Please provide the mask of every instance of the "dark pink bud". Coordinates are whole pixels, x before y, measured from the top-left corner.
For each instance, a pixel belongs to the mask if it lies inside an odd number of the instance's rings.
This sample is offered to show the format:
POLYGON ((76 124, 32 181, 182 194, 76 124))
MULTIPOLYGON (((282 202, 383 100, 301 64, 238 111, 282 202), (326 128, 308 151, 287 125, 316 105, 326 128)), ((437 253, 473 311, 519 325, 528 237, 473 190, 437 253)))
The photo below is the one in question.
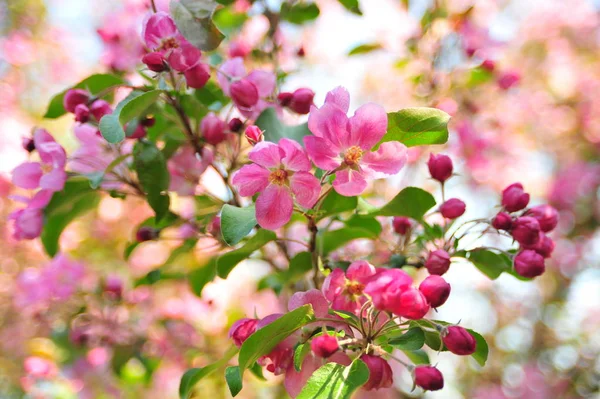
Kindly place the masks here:
POLYGON ((257 87, 253 83, 246 79, 242 79, 232 83, 230 87, 230 93, 233 100, 238 106, 245 108, 250 108, 256 104, 259 99, 259 95, 257 87))
POLYGON ((417 320, 422 318, 426 315, 430 308, 430 307, 425 297, 417 288, 410 287, 403 291, 397 298, 391 309, 393 313, 408 319, 417 320))
POLYGON ((432 366, 419 366, 415 368, 415 384, 425 390, 434 391, 442 389, 444 385, 444 381, 442 373, 436 368, 432 366))
POLYGON ((203 88, 206 84, 210 77, 210 70, 208 65, 201 63, 197 63, 197 64, 185 70, 184 74, 188 87, 198 89, 203 88))
POLYGON ((243 41, 238 40, 236 41, 231 41, 229 47, 228 52, 228 56, 231 58, 240 57, 245 58, 252 50, 250 45, 243 41))
POLYGON ((90 107, 90 111, 96 120, 99 121, 105 115, 110 114, 114 111, 113 110, 109 103, 104 100, 99 99, 93 102, 90 107))
POLYGON ((147 241, 154 240, 159 237, 159 230, 148 226, 142 226, 137 230, 136 235, 136 240, 139 242, 143 242, 147 241))
POLYGON ((337 340, 334 336, 326 335, 321 335, 323 336, 318 336, 312 339, 311 344, 311 349, 314 354, 319 357, 327 358, 331 356, 339 350, 339 345, 337 340))
POLYGON ((444 304, 448 298, 451 292, 451 288, 450 284, 445 281, 442 277, 435 275, 430 275, 420 284, 419 289, 424 296, 431 307, 436 308, 444 304))
POLYGON ((557 226, 558 222, 558 214, 557 210, 553 207, 549 205, 540 205, 530 209, 525 215, 530 216, 538 220, 540 227, 543 232, 548 232, 553 230, 557 226))
POLYGON ((369 370, 369 378, 366 384, 362 388, 366 390, 377 390, 383 388, 388 388, 392 386, 393 380, 393 372, 388 362, 379 356, 365 355, 364 354, 360 358, 367 366, 369 370))
POLYGON ((27 151, 31 153, 32 152, 36 149, 35 147, 35 143, 33 139, 29 137, 23 137, 22 140, 22 147, 27 151))
POLYGON ((216 238, 220 238, 221 236, 221 220, 220 216, 215 216, 212 220, 208 225, 207 228, 207 232, 216 238))
POLYGON ((518 72, 514 71, 510 71, 502 73, 498 79, 498 84, 501 89, 506 90, 518 84, 520 80, 520 75, 518 72))
POLYGON ((371 297, 374 305, 378 310, 389 311, 395 311, 401 294, 412 285, 412 278, 404 271, 397 269, 378 269, 375 275, 371 276, 364 288, 364 292, 371 297))
POLYGON ((539 242, 540 238, 540 227, 539 222, 535 218, 527 216, 523 216, 516 219, 513 224, 513 228, 511 233, 514 239, 522 245, 527 246, 531 246, 535 245, 539 242))
POLYGON ((514 183, 509 186, 503 190, 502 195, 502 204, 508 212, 515 212, 524 209, 528 204, 530 199, 530 195, 524 191, 523 187, 521 183, 514 183))
POLYGON ((303 46, 301 46, 297 51, 297 53, 296 53, 298 57, 304 57, 306 53, 305 54, 305 50, 303 46))
POLYGON ((142 124, 138 124, 133 132, 128 138, 133 139, 137 139, 145 137, 147 134, 147 132, 145 128, 142 124))
POLYGON ((151 71, 159 73, 167 70, 167 66, 165 62, 164 56, 158 52, 153 52, 143 55, 142 61, 151 71))
POLYGON ((228 124, 230 131, 235 132, 239 132, 243 125, 243 122, 238 118, 232 118, 229 122, 228 124))
POLYGON ((432 177, 440 182, 443 182, 450 178, 453 172, 453 164, 451 160, 448 156, 441 154, 430 154, 430 157, 428 161, 428 165, 429 171, 432 177))
POLYGON ((481 65, 481 68, 489 72, 493 72, 495 68, 495 63, 493 60, 487 59, 483 61, 481 65))
POLYGON ((118 299, 121 298, 123 291, 123 283, 121 279, 116 276, 112 275, 107 277, 104 283, 104 287, 103 291, 109 296, 114 299, 118 299))
POLYGON ((277 98, 280 105, 286 107, 289 105, 292 99, 293 94, 289 92, 282 92, 278 94, 277 98))
POLYGON ((438 249, 429 253, 425 266, 431 275, 442 275, 447 272, 450 266, 450 255, 446 251, 442 249, 438 249))
POLYGON ((156 120, 153 115, 148 115, 139 120, 140 125, 144 126, 145 127, 151 127, 155 125, 156 121, 156 120))
POLYGON ((201 125, 201 129, 202 135, 205 141, 213 145, 217 145, 226 139, 225 130, 228 128, 227 124, 211 112, 205 116, 202 120, 201 125))
POLYGON ((513 223, 512 218, 508 213, 504 212, 501 212, 496 215, 492 221, 492 226, 497 229, 500 230, 504 230, 508 231, 511 230, 512 226, 513 223))
POLYGON ((229 331, 229 338, 231 338, 236 346, 240 347, 246 339, 256 331, 257 327, 258 319, 253 319, 245 318, 237 321, 233 324, 229 331))
POLYGON ((448 350, 457 355, 469 355, 475 352, 476 348, 476 340, 467 330, 459 326, 451 326, 446 329, 446 332, 441 335, 443 335, 442 339, 448 350))
POLYGON ((75 107, 75 119, 77 122, 84 123, 88 121, 89 120, 90 112, 89 108, 84 104, 80 104, 75 107))
POLYGON ((542 255, 533 250, 524 250, 517 254, 514 260, 514 266, 516 273, 524 277, 531 278, 538 276, 544 273, 545 269, 544 259, 542 255))
POLYGON ((440 211, 443 216, 448 219, 455 219, 463 215, 466 209, 465 203, 459 199, 455 198, 451 198, 443 203, 440 207, 440 211))
POLYGON ((405 235, 410 228, 411 228, 412 224, 409 218, 405 217, 394 217, 393 220, 393 226, 394 230, 397 234, 404 235, 405 235))
POLYGON ((82 104, 86 104, 89 100, 90 97, 88 92, 82 89, 69 89, 65 94, 63 99, 63 103, 65 110, 73 114, 77 105, 82 104))
POLYGON ((539 254, 544 258, 549 258, 554 250, 555 244, 553 240, 549 237, 542 233, 540 233, 540 239, 536 245, 532 247, 526 249, 532 249, 539 254))
POLYGON ((295 91, 292 95, 291 100, 288 106, 290 109, 299 114, 308 114, 314 98, 315 94, 313 91, 307 88, 300 88, 295 91))
POLYGON ((245 136, 250 144, 253 146, 257 144, 259 142, 263 140, 263 133, 260 129, 260 128, 254 125, 251 125, 246 128, 245 132, 245 136))

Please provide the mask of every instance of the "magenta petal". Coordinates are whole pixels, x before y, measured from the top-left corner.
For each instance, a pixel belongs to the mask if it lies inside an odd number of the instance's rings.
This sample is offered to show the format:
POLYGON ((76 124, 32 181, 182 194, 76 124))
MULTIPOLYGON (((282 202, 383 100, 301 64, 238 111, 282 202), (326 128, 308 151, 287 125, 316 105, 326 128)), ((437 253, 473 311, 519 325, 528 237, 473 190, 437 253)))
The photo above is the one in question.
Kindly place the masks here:
POLYGON ((315 204, 320 194, 321 188, 319 180, 313 175, 307 172, 297 172, 291 177, 290 181, 291 189, 294 194, 296 202, 303 207, 310 208, 315 204))
POLYGON ((359 195, 366 189, 367 185, 364 175, 361 171, 350 169, 344 169, 336 173, 336 177, 333 184, 335 191, 344 196, 355 196, 359 195))
POLYGON ((272 73, 267 71, 259 70, 253 70, 246 78, 253 83, 258 89, 259 97, 263 98, 268 97, 272 94, 275 88, 276 84, 276 76, 272 73))
POLYGON ((330 302, 335 300, 339 296, 340 296, 344 288, 345 280, 345 274, 343 270, 339 268, 336 268, 327 276, 323 284, 322 289, 325 296, 330 302))
POLYGON ((311 159, 316 166, 324 170, 333 170, 340 166, 342 161, 339 156, 339 152, 332 148, 326 140, 322 138, 314 136, 305 136, 303 140, 307 151, 311 159))
POLYGON ((371 172, 373 178, 383 177, 378 174, 391 175, 399 172, 405 164, 407 160, 407 150, 406 146, 398 142, 393 141, 383 143, 377 151, 366 153, 361 160, 361 167, 367 169, 367 172, 371 172))
POLYGON ((162 39, 173 37, 177 34, 177 29, 175 24, 167 12, 160 11, 153 14, 146 19, 143 25, 142 37, 147 46, 152 49, 156 49, 162 45, 162 39))
POLYGON ((366 261, 362 260, 353 262, 348 268, 346 273, 346 277, 351 280, 355 280, 364 283, 366 283, 369 277, 373 276, 376 272, 375 267, 366 261))
POLYGON ((320 318, 328 316, 328 308, 329 308, 327 300, 321 291, 317 289, 311 289, 305 292, 297 292, 289 299, 288 304, 288 310, 291 311, 304 305, 308 304, 312 305, 315 317, 319 317, 320 318))
POLYGON ((293 200, 288 187, 271 184, 260 194, 256 202, 256 218, 260 226, 266 229, 273 230, 283 226, 290 220, 293 209, 293 200))
POLYGON ((315 136, 324 138, 333 146, 333 150, 339 152, 340 149, 346 148, 349 137, 348 132, 348 117, 342 110, 331 104, 326 104, 319 109, 312 108, 309 116, 308 125, 309 129, 315 136))
POLYGON ((38 209, 45 208, 50 201, 53 195, 53 191, 49 190, 39 190, 28 203, 28 208, 33 209, 38 209))
POLYGON ((336 106, 341 109, 345 113, 347 113, 349 108, 350 98, 348 91, 343 87, 339 86, 327 93, 325 101, 325 104, 331 104, 336 106))
POLYGON ((283 151, 284 155, 282 159, 282 163, 288 170, 295 171, 310 171, 311 167, 311 164, 305 151, 299 143, 295 141, 285 138, 284 138, 279 141, 279 146, 283 151))
POLYGON ((266 168, 275 168, 280 166, 282 157, 284 156, 283 152, 277 144, 267 141, 263 141, 256 144, 256 146, 252 149, 248 155, 248 158, 255 163, 262 166, 266 168))
POLYGON ((258 192, 263 191, 268 185, 269 171, 261 166, 254 164, 244 166, 233 175, 232 184, 236 186, 240 195, 243 196, 252 196, 258 192))
POLYGON ((225 94, 229 95, 230 77, 237 78, 241 78, 246 76, 246 70, 244 64, 243 58, 239 57, 234 58, 229 60, 222 64, 217 73, 217 79, 219 83, 225 94))
POLYGON ((26 189, 34 189, 39 187, 40 182, 43 172, 40 164, 36 162, 27 162, 18 166, 13 170, 12 175, 12 180, 13 184, 19 187, 26 189))
POLYGON ((295 398, 299 395, 311 376, 318 368, 322 366, 322 360, 318 358, 311 353, 309 353, 304 359, 299 372, 297 371, 292 363, 285 374, 284 386, 286 391, 291 398, 295 398))
POLYGON ((62 169, 56 168, 41 177, 40 182, 40 188, 56 192, 57 191, 61 191, 64 187, 65 183, 67 179, 67 173, 62 169))
POLYGON ((373 103, 368 103, 357 109, 354 115, 350 119, 349 123, 350 127, 351 137, 350 141, 351 145, 358 145, 364 150, 370 150, 385 134, 387 130, 387 115, 383 107, 373 103))

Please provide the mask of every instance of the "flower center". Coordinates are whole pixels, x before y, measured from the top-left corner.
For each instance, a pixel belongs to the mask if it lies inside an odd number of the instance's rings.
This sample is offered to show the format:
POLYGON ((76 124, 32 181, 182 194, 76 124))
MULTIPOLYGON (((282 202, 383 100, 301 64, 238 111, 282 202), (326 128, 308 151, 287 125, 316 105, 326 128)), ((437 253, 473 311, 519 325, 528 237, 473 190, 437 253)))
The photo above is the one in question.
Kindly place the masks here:
POLYGON ((357 281, 348 280, 347 279, 345 288, 348 296, 357 297, 361 296, 365 287, 364 284, 361 283, 357 281))
POLYGON ((353 146, 349 148, 345 151, 344 158, 344 163, 349 166, 353 166, 358 164, 363 154, 363 150, 358 146, 353 146))
POLYGON ((288 174, 285 170, 281 169, 278 169, 270 173, 269 180, 269 182, 273 184, 279 185, 283 185, 287 182, 288 174))
POLYGON ((171 38, 164 39, 162 42, 162 49, 167 50, 177 48, 179 47, 179 44, 176 38, 171 37, 171 38))

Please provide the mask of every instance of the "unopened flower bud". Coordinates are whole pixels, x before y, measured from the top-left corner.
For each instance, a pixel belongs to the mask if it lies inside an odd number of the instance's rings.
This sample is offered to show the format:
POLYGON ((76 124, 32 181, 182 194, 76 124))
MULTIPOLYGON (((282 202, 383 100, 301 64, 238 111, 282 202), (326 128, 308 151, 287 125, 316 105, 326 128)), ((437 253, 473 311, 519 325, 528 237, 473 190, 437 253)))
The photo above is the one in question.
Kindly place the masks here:
POLYGON ((259 142, 263 140, 263 133, 260 129, 260 128, 254 125, 251 125, 246 128, 245 132, 245 136, 250 144, 254 146, 255 145, 259 142))
POLYGON ((549 258, 554 250, 555 246, 554 242, 551 238, 544 234, 540 233, 541 234, 540 239, 536 245, 527 249, 532 249, 539 254, 544 258, 549 258))
POLYGON ((230 339, 232 339, 236 346, 240 347, 246 339, 256 331, 257 327, 258 320, 256 319, 245 318, 239 320, 234 323, 230 329, 228 334, 230 339))
POLYGON ((323 336, 318 336, 312 339, 311 344, 311 349, 314 354, 319 357, 323 358, 327 358, 331 356, 339 350, 339 345, 337 340, 334 336, 326 335, 321 335, 323 336))
POLYGON ((448 298, 451 292, 451 288, 450 284, 445 281, 442 277, 435 275, 430 275, 419 285, 419 289, 429 303, 431 307, 436 308, 444 304, 448 298))
POLYGON ((443 342, 450 352, 459 355, 470 355, 474 353, 476 349, 476 340, 467 330, 459 326, 451 326, 447 328, 445 333, 442 338, 443 342))
POLYGON ((558 222, 558 214, 557 210, 553 207, 549 205, 541 205, 534 207, 527 211, 526 215, 534 218, 538 220, 540 227, 543 232, 548 232, 553 230, 557 226, 558 222))
POLYGON ((90 97, 88 91, 81 89, 69 89, 65 94, 63 100, 63 105, 66 111, 71 112, 69 113, 74 113, 77 105, 82 104, 86 104, 89 100, 90 97))
POLYGON ((430 157, 428 161, 428 165, 429 171, 432 177, 436 180, 443 183, 452 176, 453 170, 453 164, 451 160, 448 156, 441 154, 430 154, 430 157))
POLYGON ((305 50, 303 46, 301 46, 297 51, 297 53, 296 53, 298 57, 304 57, 306 55, 305 50))
POLYGON ((140 242, 151 241, 149 240, 154 240, 159 237, 160 231, 157 229, 147 226, 142 226, 137 230, 136 235, 136 241, 140 242))
POLYGON ((90 107, 90 111, 96 120, 99 121, 104 116, 113 112, 113 110, 109 103, 107 101, 99 99, 93 102, 90 107))
POLYGON ((514 71, 508 71, 501 74, 498 79, 498 84, 501 89, 506 90, 518 84, 520 80, 520 75, 518 72, 514 71))
POLYGON ((431 275, 441 275, 445 274, 448 270, 450 266, 450 255, 446 251, 442 249, 438 249, 429 253, 425 266, 431 275))
POLYGON ((481 65, 481 68, 489 72, 493 72, 495 68, 495 63, 493 60, 487 59, 483 61, 481 65))
POLYGON ((229 122, 228 124, 229 128, 230 131, 235 132, 239 132, 243 125, 243 122, 238 118, 232 118, 229 122))
POLYGON ((442 389, 444 385, 444 381, 442 373, 435 367, 431 366, 419 366, 415 368, 415 384, 425 390, 434 391, 442 389))
POLYGON ((530 199, 530 195, 524 191, 523 187, 521 183, 513 183, 504 189, 502 193, 502 204, 508 212, 515 212, 524 209, 528 204, 530 199))
POLYGON ((536 251, 527 249, 520 252, 515 256, 514 262, 514 266, 516 273, 524 277, 531 278, 538 276, 544 273, 545 269, 544 259, 542 255, 538 254, 536 251))
POLYGON ((80 104, 75 107, 74 115, 75 113, 75 119, 77 122, 84 123, 88 121, 90 115, 90 111, 86 104, 80 104))
POLYGON ((539 222, 535 218, 527 216, 523 216, 516 219, 513 224, 513 228, 511 233, 514 239, 522 245, 527 246, 531 246, 535 245, 539 242, 540 238, 540 227, 539 222))
POLYGON ((369 370, 369 378, 366 384, 362 386, 363 389, 368 391, 391 387, 393 382, 393 372, 388 362, 379 356, 365 355, 360 356, 360 358, 367 366, 369 370))
POLYGON ((29 137, 23 137, 22 140, 22 147, 27 151, 31 153, 32 152, 36 149, 35 147, 35 143, 33 139, 29 137))
POLYGON ((449 219, 455 219, 463 215, 466 209, 466 205, 462 200, 455 198, 451 198, 443 203, 440 207, 440 211, 443 217, 449 219))
POLYGON ((412 224, 409 218, 405 217, 394 217, 393 220, 393 226, 394 230, 397 234, 404 235, 405 235, 410 228, 411 228, 412 224))
POLYGON ((415 288, 411 287, 401 292, 393 306, 393 313, 400 316, 408 319, 417 320, 422 318, 426 315, 430 308, 430 307, 423 293, 415 288))
POLYGON ((111 275, 106 278, 104 285, 103 291, 113 299, 120 299, 122 295, 123 291, 123 283, 121 279, 117 276, 111 275))
POLYGON ((217 145, 226 139, 225 131, 227 128, 227 124, 218 117, 212 112, 205 116, 202 120, 201 124, 201 128, 202 136, 206 142, 213 145, 217 145))
POLYGON ((184 71, 184 76, 186 80, 188 87, 192 88, 199 89, 203 88, 206 84, 210 77, 210 70, 208 65, 201 63, 197 63, 197 64, 189 68, 184 71))
POLYGON ((291 110, 299 114, 308 114, 313 103, 314 98, 315 94, 311 89, 305 88, 300 88, 295 90, 288 105, 291 110))
POLYGON ((155 125, 156 121, 155 117, 152 115, 146 115, 146 116, 140 119, 139 122, 143 127, 147 127, 147 128, 151 127, 155 125))
POLYGON ((228 54, 230 58, 240 57, 245 58, 252 50, 250 45, 244 41, 238 40, 234 41, 231 41, 229 45, 228 54))
POLYGON ((251 108, 257 103, 259 99, 259 95, 257 87, 253 83, 246 79, 242 79, 232 83, 230 87, 230 93, 233 100, 238 106, 245 108, 251 108))
POLYGON ((153 52, 143 55, 142 61, 151 71, 159 73, 164 71, 168 69, 167 65, 166 65, 164 57, 161 53, 157 52, 153 52))
POLYGON ((128 136, 128 138, 133 139, 139 139, 145 137, 147 134, 147 132, 145 128, 142 124, 137 124, 136 128, 130 136, 128 136))
POLYGON ((216 238, 220 238, 221 236, 221 220, 220 216, 215 216, 212 220, 207 226, 207 232, 216 238))
POLYGON ((504 230, 508 231, 511 230, 512 226, 513 223, 512 218, 508 213, 504 212, 501 212, 496 215, 492 221, 492 226, 497 229, 500 230, 504 230))
POLYGON ((282 92, 278 94, 277 98, 280 105, 284 107, 287 107, 290 103, 292 99, 293 94, 289 92, 282 92))

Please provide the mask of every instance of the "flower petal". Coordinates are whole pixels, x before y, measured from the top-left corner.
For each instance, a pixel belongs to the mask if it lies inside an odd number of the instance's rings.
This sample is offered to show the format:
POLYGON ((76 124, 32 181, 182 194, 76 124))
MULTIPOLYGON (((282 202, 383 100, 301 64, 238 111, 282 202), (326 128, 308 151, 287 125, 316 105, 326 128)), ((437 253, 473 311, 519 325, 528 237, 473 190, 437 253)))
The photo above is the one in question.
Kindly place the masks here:
POLYGON ((361 171, 350 169, 344 169, 336 173, 336 177, 333 183, 334 190, 340 194, 344 196, 356 196, 361 194, 365 190, 367 186, 367 182, 364 175, 361 171))
POLYGON ((350 141, 351 145, 358 145, 364 150, 370 150, 385 134, 387 130, 387 115, 384 109, 379 105, 373 103, 369 103, 361 106, 350 119, 350 141))
POLYGON ((283 152, 277 144, 267 141, 263 141, 256 144, 254 148, 249 152, 248 157, 253 162, 266 168, 275 168, 280 166, 282 157, 284 156, 283 152))
POLYGON ((312 107, 309 116, 308 125, 309 129, 315 136, 324 138, 331 142, 331 144, 335 146, 335 150, 338 151, 346 147, 347 138, 349 138, 348 131, 348 117, 344 112, 334 105, 326 104, 319 109, 312 107))
POLYGON ((285 168, 292 171, 310 171, 311 167, 310 161, 304 149, 298 142, 285 138, 284 138, 279 141, 278 145, 282 149, 284 154, 281 161, 285 168))
POLYGON ((40 182, 40 188, 56 192, 61 191, 64 187, 65 183, 67 179, 67 175, 64 169, 56 168, 41 177, 40 182))
POLYGON ((35 209, 45 208, 50 201, 53 195, 53 191, 49 190, 39 190, 28 203, 28 208, 35 209))
POLYGON ((303 140, 307 151, 314 164, 321 169, 329 171, 335 169, 341 165, 341 159, 339 156, 339 152, 330 145, 325 139, 314 136, 305 136, 303 140))
POLYGON ((163 39, 174 37, 177 33, 177 27, 169 14, 163 11, 158 12, 150 15, 143 23, 142 35, 141 35, 147 47, 154 49, 160 48, 163 39))
POLYGON ((233 175, 232 182, 237 188, 240 196, 252 196, 258 192, 263 191, 268 185, 269 171, 261 166, 254 164, 244 166, 233 175))
POLYGON ((313 175, 307 172, 297 172, 291 177, 290 181, 291 189, 294 194, 296 202, 303 207, 310 208, 315 204, 320 194, 321 188, 319 180, 313 175))
POLYGON ((368 172, 370 177, 375 178, 380 178, 386 175, 392 175, 398 173, 406 163, 407 159, 407 149, 405 145, 401 143, 393 141, 383 143, 377 151, 366 153, 361 160, 360 165, 368 172))
POLYGON ((261 70, 253 70, 246 78, 255 85, 258 89, 259 97, 263 98, 268 97, 272 94, 275 88, 276 84, 276 78, 274 74, 270 72, 261 70))
POLYGON ((312 305, 315 316, 320 318, 328 316, 328 308, 329 308, 327 300, 324 295, 320 290, 316 289, 311 289, 305 292, 297 292, 289 299, 288 304, 288 310, 291 311, 304 305, 308 304, 312 305))
POLYGON ((347 113, 349 108, 350 98, 349 94, 346 88, 339 86, 327 93, 325 100, 325 104, 331 104, 336 106, 341 109, 345 113, 347 113))
POLYGON ((13 184, 19 187, 26 189, 34 189, 39 187, 40 182, 43 172, 40 164, 36 162, 27 162, 18 166, 13 170, 12 175, 12 180, 13 184))
POLYGON ((293 209, 293 200, 290 192, 287 187, 274 184, 271 184, 260 194, 256 202, 256 218, 260 226, 266 229, 273 230, 283 226, 290 220, 293 209))
POLYGON ((221 87, 225 94, 229 95, 230 78, 240 78, 246 76, 246 70, 244 64, 243 58, 239 57, 236 57, 229 60, 222 64, 217 73, 217 79, 221 87))

